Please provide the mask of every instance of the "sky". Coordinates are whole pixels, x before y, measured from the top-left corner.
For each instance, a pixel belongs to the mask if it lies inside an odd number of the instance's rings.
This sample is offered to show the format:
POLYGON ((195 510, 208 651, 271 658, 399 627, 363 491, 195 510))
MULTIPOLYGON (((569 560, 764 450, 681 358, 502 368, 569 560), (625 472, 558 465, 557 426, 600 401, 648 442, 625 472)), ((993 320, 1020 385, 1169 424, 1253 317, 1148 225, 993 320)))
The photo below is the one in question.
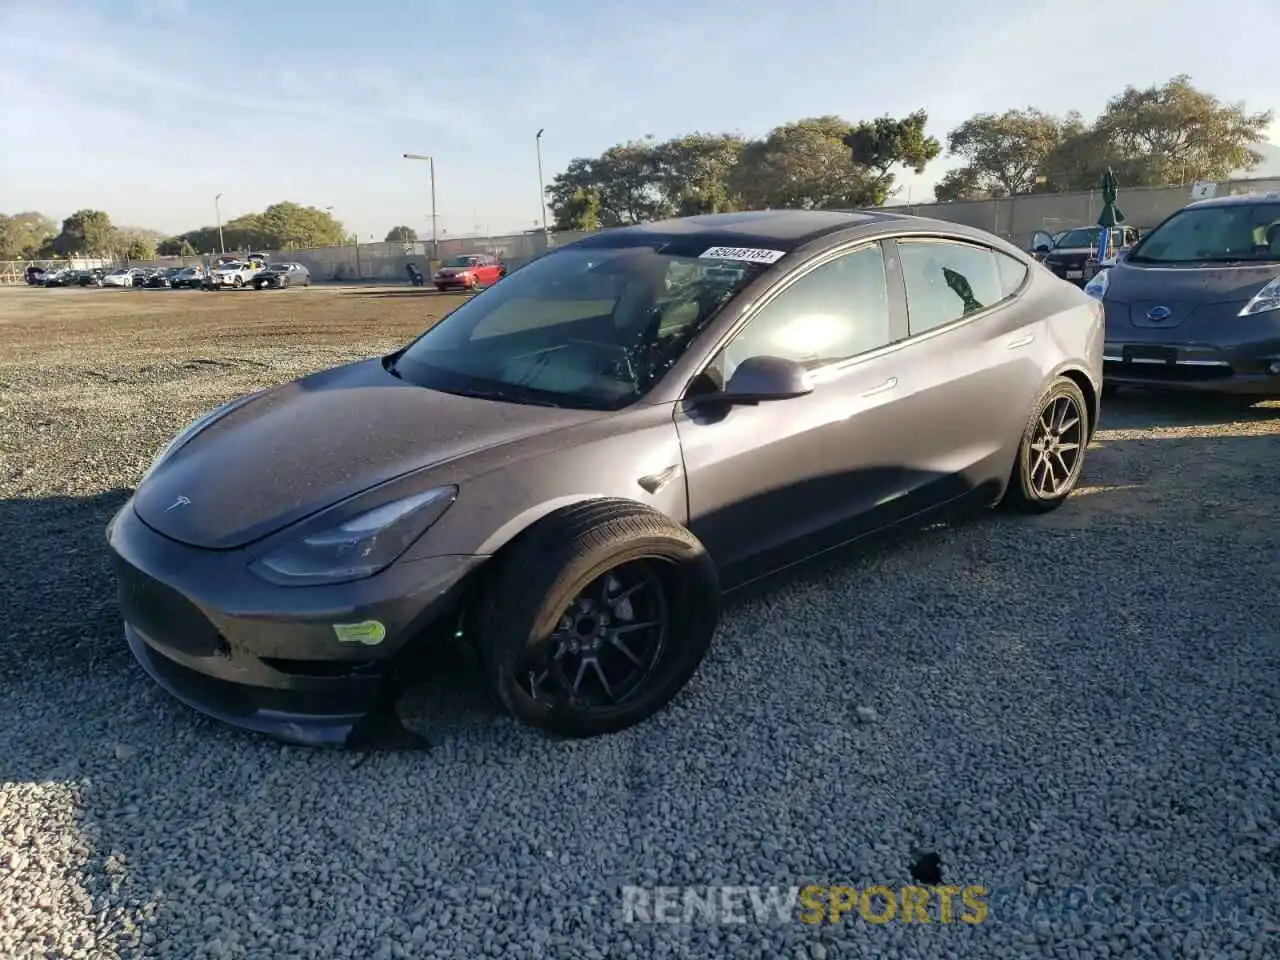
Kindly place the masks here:
MULTIPOLYGON (((1275 37, 1280 30, 1277 0, 1239 0, 1217 11, 1191 0, 1133 0, 1090 8, 1021 0, 814 0, 794 5, 758 0, 648 0, 490 0, 478 3, 253 0, 0 0, 0 213, 39 210, 58 219, 80 208, 106 209, 115 223, 175 233, 214 223, 216 193, 223 221, 285 199, 327 209, 362 239, 381 238, 397 223, 431 235, 429 165, 403 159, 404 152, 433 155, 440 235, 531 229, 541 218, 535 134, 543 127, 542 162, 546 182, 575 156, 595 156, 615 143, 650 134, 662 139, 694 131, 763 135, 780 122, 835 113, 851 121, 927 109, 932 133, 940 138, 973 113, 1033 105, 1058 114, 1076 108, 1091 118, 1125 85, 1148 86, 1186 72, 1200 88, 1258 110, 1280 107, 1280 73, 1239 46, 1242 38, 1275 37)), ((919 177, 904 175, 902 199, 922 200, 954 160, 943 158, 919 177)), ((1280 143, 1280 124, 1268 136, 1280 143)))

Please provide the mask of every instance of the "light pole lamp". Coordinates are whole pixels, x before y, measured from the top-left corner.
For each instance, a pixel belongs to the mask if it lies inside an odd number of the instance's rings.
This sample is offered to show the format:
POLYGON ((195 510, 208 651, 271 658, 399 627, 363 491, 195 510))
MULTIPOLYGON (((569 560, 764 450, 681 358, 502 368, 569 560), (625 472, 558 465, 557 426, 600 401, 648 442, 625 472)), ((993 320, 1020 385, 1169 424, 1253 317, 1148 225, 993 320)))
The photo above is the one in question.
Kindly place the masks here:
POLYGON ((438 236, 434 158, 429 155, 406 153, 402 155, 406 159, 424 161, 428 162, 429 166, 431 197, 432 243, 433 248, 432 259, 439 261, 438 236))
POLYGON ((539 189, 542 218, 542 228, 545 235, 548 230, 545 194, 545 184, 543 174, 542 157, 541 146, 544 129, 539 129, 535 138, 537 157, 539 189))
POLYGON ((225 244, 223 237, 222 225, 220 211, 220 199, 223 194, 219 193, 215 195, 215 212, 219 241, 220 253, 225 254, 225 244))

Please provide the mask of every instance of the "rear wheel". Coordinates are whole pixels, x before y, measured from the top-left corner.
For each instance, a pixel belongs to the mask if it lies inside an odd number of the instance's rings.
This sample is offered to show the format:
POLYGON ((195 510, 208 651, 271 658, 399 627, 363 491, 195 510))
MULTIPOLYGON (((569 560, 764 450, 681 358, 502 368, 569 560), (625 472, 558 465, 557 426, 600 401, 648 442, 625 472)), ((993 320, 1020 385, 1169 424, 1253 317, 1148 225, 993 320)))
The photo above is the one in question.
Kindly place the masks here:
POLYGON ((233 280, 233 288, 239 289, 243 287, 244 283, 243 278, 236 276, 233 280))
POLYGON ((1079 386, 1070 378, 1058 377, 1037 401, 1025 426, 1012 476, 1003 503, 1022 512, 1041 513, 1055 509, 1065 502, 1076 485, 1082 472, 1089 435, 1088 405, 1079 386))
POLYGON ((543 519, 498 559, 499 566, 482 602, 476 635, 490 685, 506 710, 524 722, 564 736, 584 737, 622 730, 641 722, 662 709, 691 679, 708 650, 719 617, 719 588, 715 567, 701 544, 689 531, 649 507, 623 500, 600 500, 564 508, 543 519))

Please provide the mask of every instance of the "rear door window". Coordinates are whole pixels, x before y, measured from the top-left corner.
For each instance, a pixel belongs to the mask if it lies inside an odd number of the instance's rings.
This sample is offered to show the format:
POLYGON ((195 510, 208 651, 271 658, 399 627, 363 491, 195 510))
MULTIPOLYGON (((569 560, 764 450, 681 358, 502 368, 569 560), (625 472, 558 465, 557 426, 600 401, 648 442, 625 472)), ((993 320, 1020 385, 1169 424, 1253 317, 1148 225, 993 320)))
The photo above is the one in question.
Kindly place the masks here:
POLYGON ((995 305, 1006 299, 1018 286, 1009 286, 1014 279, 1021 282, 1016 270, 1002 272, 997 258, 1003 256, 988 248, 963 242, 926 239, 905 239, 897 241, 906 289, 909 334, 915 336, 954 322, 995 305))

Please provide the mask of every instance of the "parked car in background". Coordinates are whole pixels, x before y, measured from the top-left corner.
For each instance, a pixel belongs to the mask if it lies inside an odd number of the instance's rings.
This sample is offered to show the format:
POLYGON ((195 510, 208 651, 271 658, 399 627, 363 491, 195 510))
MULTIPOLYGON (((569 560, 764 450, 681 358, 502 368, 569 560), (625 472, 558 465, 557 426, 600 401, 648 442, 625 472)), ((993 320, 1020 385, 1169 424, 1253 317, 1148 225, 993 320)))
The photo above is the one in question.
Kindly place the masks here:
POLYGON ((133 270, 126 268, 118 268, 104 274, 103 281, 103 286, 116 287, 133 287, 135 280, 135 274, 133 270))
POLYGON ((1227 196, 1194 202, 1169 216, 1087 285, 1084 292, 1101 299, 1106 315, 1105 379, 1109 388, 1133 387, 1235 394, 1250 398, 1280 398, 1280 193, 1227 196))
POLYGON ((78 275, 76 271, 65 268, 60 268, 45 273, 43 277, 43 281, 42 285, 46 287, 67 287, 75 284, 78 275))
POLYGON ((171 279, 170 284, 173 289, 195 289, 201 286, 206 275, 203 266, 196 265, 181 268, 177 274, 171 279))
POLYGON ((93 268, 93 269, 82 271, 78 279, 78 285, 82 287, 102 287, 105 271, 101 268, 93 268))
POLYGON ((253 279, 265 269, 265 265, 262 261, 252 260, 238 260, 221 263, 215 267, 209 276, 206 287, 213 289, 219 289, 230 288, 239 289, 251 283, 253 279))
MULTIPOLYGON (((1090 267, 1096 267, 1096 258, 1102 228, 1098 226, 1082 226, 1062 232, 1052 244, 1046 247, 1047 234, 1040 230, 1033 239, 1033 249, 1040 254, 1041 261, 1052 273, 1082 288, 1091 276, 1090 267)), ((1139 240, 1139 232, 1134 226, 1111 227, 1109 242, 1109 252, 1114 254, 1127 249, 1139 240)))
POLYGON ((398 666, 453 638, 475 645, 489 689, 512 716, 562 734, 585 736, 622 730, 660 711, 697 671, 718 625, 721 593, 882 529, 975 505, 1041 513, 1061 507, 1078 481, 1097 420, 1103 345, 1102 305, 1037 268, 1025 253, 995 236, 962 225, 889 213, 776 210, 692 217, 601 232, 551 251, 465 303, 401 348, 236 399, 198 419, 163 448, 108 528, 128 646, 152 679, 180 700, 229 723, 304 744, 364 745, 371 729, 392 727, 398 666))
POLYGON ((24 280, 29 285, 38 286, 42 286, 45 274, 48 272, 45 268, 34 265, 30 265, 24 269, 24 280))
POLYGON ((485 254, 457 256, 444 261, 432 278, 437 290, 462 289, 475 290, 495 283, 506 274, 505 266, 499 258, 485 254))
POLYGON ((253 278, 253 285, 257 290, 268 289, 282 289, 291 286, 309 286, 311 282, 311 276, 307 267, 300 263, 295 262, 273 263, 253 278))
POLYGON ((166 289, 172 287, 172 282, 183 269, 182 267, 174 267, 164 268, 153 273, 144 281, 143 286, 152 289, 166 289))

